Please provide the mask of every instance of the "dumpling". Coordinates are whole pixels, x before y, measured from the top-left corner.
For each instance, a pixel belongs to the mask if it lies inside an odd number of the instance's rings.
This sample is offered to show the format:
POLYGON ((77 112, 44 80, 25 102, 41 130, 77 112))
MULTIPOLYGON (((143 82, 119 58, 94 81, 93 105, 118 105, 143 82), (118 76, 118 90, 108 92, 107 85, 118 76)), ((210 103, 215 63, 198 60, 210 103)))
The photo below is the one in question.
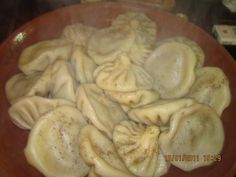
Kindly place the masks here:
POLYGON ((120 27, 121 28, 114 28, 108 27, 110 28, 104 28, 97 31, 89 38, 88 43, 87 49, 89 54, 96 64, 100 65, 106 63, 106 62, 110 62, 116 59, 118 55, 122 54, 121 53, 129 51, 131 46, 134 42, 135 36, 133 32, 124 28, 120 27))
POLYGON ((94 62, 88 55, 86 52, 85 48, 80 46, 75 46, 73 50, 71 59, 70 60, 72 66, 75 71, 76 80, 81 83, 94 82, 94 80, 93 73, 97 66, 94 62))
POLYGON ((91 26, 89 26, 79 23, 74 23, 76 24, 69 25, 65 27, 62 33, 62 37, 63 37, 69 41, 74 43, 74 44, 82 46, 86 46, 88 41, 88 39, 97 29, 91 26))
POLYGON ((128 169, 133 173, 138 176, 153 177, 158 177, 163 175, 168 172, 169 164, 166 160, 164 156, 160 150, 158 143, 158 139, 160 132, 159 128, 157 126, 153 125, 146 127, 140 124, 137 124, 131 121, 123 121, 115 127, 113 134, 113 141, 118 153, 123 160, 128 169))
POLYGON ((151 76, 141 67, 137 65, 131 63, 130 59, 127 55, 127 54, 124 53, 121 55, 113 62, 106 63, 100 66, 95 70, 94 75, 96 79, 96 84, 101 88, 105 90, 116 91, 125 92, 129 92, 136 91, 140 89, 150 89, 152 88, 153 80, 151 76))
POLYGON ((68 106, 61 106, 46 114, 41 117, 30 132, 29 138, 26 147, 24 151, 27 161, 47 177, 83 177, 87 175, 89 171, 89 168, 84 161, 80 154, 79 141, 79 137, 80 131, 83 127, 87 125, 86 121, 80 112, 75 108, 68 106))
POLYGON ((197 59, 195 54, 193 50, 187 45, 183 43, 172 41, 174 42, 167 42, 163 43, 157 47, 151 55, 146 61, 144 65, 145 70, 153 77, 154 81, 153 88, 160 93, 161 98, 169 99, 172 98, 178 98, 184 96, 189 92, 190 88, 195 80, 195 70, 197 59))
POLYGON ((112 27, 119 28, 126 28, 131 31, 135 32, 135 41, 131 47, 128 53, 129 56, 134 63, 139 65, 143 65, 145 60, 148 56, 150 54, 155 42, 156 38, 157 31, 157 27, 154 21, 153 21, 144 14, 142 13, 132 12, 128 12, 118 16, 117 18, 113 20, 112 25, 112 27))
POLYGON ((174 41, 186 44, 187 45, 192 49, 196 56, 197 60, 196 68, 199 68, 203 66, 205 59, 205 55, 203 49, 194 41, 186 37, 182 36, 177 36, 179 37, 175 37, 166 39, 165 40, 160 42, 160 44, 164 42, 172 42, 174 41))
POLYGON ((127 119, 127 116, 118 103, 115 102, 111 100, 104 94, 103 90, 97 87, 96 84, 81 84, 78 89, 77 92, 77 101, 76 99, 77 106, 81 111, 85 117, 87 117, 89 121, 90 122, 96 127, 103 132, 109 137, 111 138, 114 127, 117 124, 122 120, 127 119))
POLYGON ((70 101, 75 102, 75 96, 78 85, 75 78, 75 74, 73 71, 72 66, 66 61, 62 60, 58 60, 53 63, 51 73, 52 73, 50 85, 50 96, 53 98, 58 98, 65 99, 70 101))
POLYGON ((199 104, 194 104, 190 106, 182 109, 173 114, 170 121, 170 128, 160 134, 159 142, 161 149, 166 156, 171 155, 175 157, 175 159, 170 161, 173 165, 185 171, 190 171, 194 169, 212 164, 214 161, 205 160, 204 156, 208 155, 212 157, 216 156, 221 152, 224 142, 224 133, 223 126, 221 120, 214 110, 207 105, 199 104), (195 155, 197 159, 189 160, 187 159, 186 155, 195 155))
POLYGON ((204 103, 212 107, 219 114, 217 115, 221 115, 224 110, 227 106, 229 106, 231 99, 231 95, 229 86, 229 82, 227 78, 227 77, 221 69, 216 67, 205 67, 198 69, 196 72, 196 80, 191 89, 188 95, 190 97, 196 99, 199 103, 204 103))
POLYGON ((38 119, 44 114, 58 107, 63 105, 67 105, 75 107, 74 103, 63 99, 53 99, 45 98, 37 96, 30 96, 28 97, 24 97, 19 100, 15 103, 9 108, 8 112, 11 118, 12 122, 20 128, 25 129, 31 129, 35 124, 38 119))
POLYGON ((72 49, 72 44, 69 42, 65 40, 61 39, 54 39, 52 40, 42 41, 32 45, 26 48, 22 53, 19 59, 18 65, 20 70, 25 74, 28 75, 39 71, 43 71, 48 65, 53 63, 55 60, 59 59, 68 60, 70 57, 72 49))
POLYGON ((135 175, 131 174, 125 166, 118 154, 111 140, 109 139, 103 134, 95 127, 91 125, 88 125, 82 129, 80 133, 79 140, 79 145, 80 153, 83 158, 87 164, 88 164, 94 168, 94 172, 99 175, 103 177, 135 177, 135 175))
POLYGON ((26 75, 22 73, 17 74, 11 77, 7 82, 5 88, 6 95, 9 102, 12 104, 22 97, 27 96, 32 96, 36 95, 38 96, 47 97, 49 93, 50 89, 51 75, 51 65, 49 65, 45 71, 41 72, 37 72, 31 75, 26 75))
POLYGON ((113 100, 123 105, 130 107, 137 107, 151 103, 159 99, 159 95, 158 92, 151 90, 138 90, 136 91, 131 92, 127 92, 109 91, 105 91, 106 94, 113 100))
POLYGON ((129 118, 133 120, 134 121, 149 125, 155 124, 161 126, 162 126, 166 125, 169 121, 169 120, 174 113, 182 108, 187 107, 195 103, 196 102, 192 99, 186 98, 181 98, 183 99, 163 100, 159 100, 153 103, 139 107, 132 109, 128 111, 129 118))

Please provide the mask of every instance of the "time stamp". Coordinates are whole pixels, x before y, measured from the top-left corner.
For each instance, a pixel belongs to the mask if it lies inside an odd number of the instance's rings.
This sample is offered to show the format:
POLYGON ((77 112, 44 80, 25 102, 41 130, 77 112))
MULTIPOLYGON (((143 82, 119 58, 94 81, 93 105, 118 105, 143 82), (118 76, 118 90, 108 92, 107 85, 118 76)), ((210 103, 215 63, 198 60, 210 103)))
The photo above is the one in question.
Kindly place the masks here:
POLYGON ((165 159, 168 161, 187 161, 192 162, 196 161, 197 163, 197 161, 212 162, 220 162, 222 160, 222 156, 220 154, 216 155, 209 154, 206 154, 202 155, 165 155, 165 159))

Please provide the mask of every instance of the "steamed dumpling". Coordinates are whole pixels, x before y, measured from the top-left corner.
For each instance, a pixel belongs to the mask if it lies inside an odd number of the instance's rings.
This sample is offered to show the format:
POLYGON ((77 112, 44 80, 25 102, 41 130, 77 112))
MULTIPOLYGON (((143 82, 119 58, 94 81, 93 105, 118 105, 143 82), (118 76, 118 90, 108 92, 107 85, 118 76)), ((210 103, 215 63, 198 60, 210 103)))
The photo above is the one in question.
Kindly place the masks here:
POLYGON ((65 40, 61 39, 54 39, 52 40, 42 41, 32 45, 25 49, 24 50, 20 56, 18 65, 20 70, 25 74, 28 75, 39 71, 43 71, 48 65, 53 63, 56 59, 68 60, 70 57, 72 49, 72 44, 69 42, 65 40))
POLYGON ((41 72, 37 72, 31 75, 26 75, 22 73, 17 74, 11 77, 7 82, 5 88, 6 94, 8 101, 12 104, 18 100, 19 99, 25 96, 33 96, 35 95, 44 97, 48 96, 50 90, 51 74, 51 65, 49 65, 45 71, 41 72))
POLYGON ((85 163, 83 159, 80 154, 79 141, 79 137, 80 131, 83 127, 87 125, 86 121, 80 112, 75 108, 68 106, 61 106, 46 114, 41 117, 30 132, 29 138, 25 150, 24 150, 26 158, 29 163, 36 168, 47 177, 83 177, 87 175, 89 171, 89 167, 85 163))
POLYGON ((131 59, 135 64, 142 65, 150 53, 154 45, 156 38, 157 28, 155 23, 144 14, 142 13, 131 12, 127 12, 118 16, 117 18, 113 20, 112 25, 112 27, 118 28, 118 27, 122 28, 126 28, 131 31, 135 33, 135 40, 128 53, 128 54, 131 59))
POLYGON ((114 144, 117 149, 119 155, 120 155, 128 169, 133 173, 138 176, 144 177, 158 177, 163 175, 168 172, 169 164, 166 160, 164 156, 160 150, 158 143, 158 139, 160 132, 159 128, 153 125, 146 127, 140 124, 137 124, 131 121, 123 121, 115 127, 113 134, 113 140, 114 144))
POLYGON ((121 55, 113 62, 106 63, 100 66, 95 70, 94 75, 96 79, 96 84, 101 88, 107 90, 114 91, 127 92, 136 91, 140 89, 150 89, 152 88, 153 80, 151 76, 141 67, 137 65, 131 63, 130 59, 127 55, 127 54, 124 53, 121 55))
POLYGON ((160 44, 164 42, 172 42, 174 41, 182 43, 188 45, 192 49, 196 56, 197 60, 196 68, 199 68, 203 66, 205 59, 205 55, 203 49, 194 41, 186 37, 182 36, 177 36, 179 37, 168 38, 170 39, 165 39, 165 40, 160 42, 160 44))
POLYGON ((135 177, 135 175, 131 174, 125 166, 118 154, 111 140, 109 139, 103 134, 95 127, 91 125, 88 125, 82 129, 79 138, 79 145, 80 153, 83 158, 87 164, 88 164, 94 168, 94 172, 99 175, 103 177, 135 177))
POLYGON ((170 155, 177 156, 184 160, 172 160, 171 163, 175 166, 185 171, 190 171, 194 169, 212 164, 215 161, 204 160, 204 155, 208 155, 213 156, 217 155, 221 152, 224 142, 224 133, 223 126, 221 120, 214 110, 206 105, 200 104, 194 104, 190 106, 182 109, 173 114, 170 121, 170 128, 167 130, 161 133, 159 140, 160 147, 165 155, 170 155), (198 160, 187 161, 186 158, 184 161, 185 155, 198 155, 198 160))
POLYGON ((73 68, 75 72, 75 76, 77 81, 81 83, 94 82, 94 80, 93 73, 97 66, 94 62, 88 55, 86 52, 84 47, 79 46, 75 46, 73 50, 71 59, 70 61, 73 68))
POLYGON ((161 97, 166 99, 173 98, 178 98, 186 95, 189 91, 191 87, 195 80, 195 69, 197 60, 196 56, 191 48, 187 45, 183 43, 172 41, 174 42, 167 42, 163 43, 157 47, 151 55, 146 61, 144 67, 149 74, 153 77, 154 81, 153 88, 160 93, 161 97))
POLYGON ((71 102, 63 99, 53 99, 45 98, 37 96, 31 96, 27 97, 24 97, 19 100, 15 103, 9 108, 8 112, 11 118, 12 122, 20 128, 25 129, 31 129, 42 115, 58 107, 63 105, 67 105, 75 107, 74 103, 71 102))
POLYGON ((70 101, 75 102, 75 98, 76 90, 78 85, 76 81, 74 72, 73 71, 72 67, 67 61, 61 60, 57 60, 52 66, 52 71, 51 69, 52 75, 50 84, 50 96, 53 98, 58 98, 65 99, 70 101))
POLYGON ((201 68, 196 71, 196 80, 189 93, 188 96, 195 99, 200 103, 204 103, 212 107, 219 114, 217 115, 221 115, 225 108, 230 104, 231 96, 229 85, 229 81, 228 81, 227 77, 221 69, 216 67, 203 67, 205 68, 201 68))
POLYGON ((95 32, 89 39, 87 49, 88 47, 88 53, 94 61, 96 64, 100 65, 107 62, 110 62, 116 59, 118 55, 122 54, 121 53, 129 51, 131 46, 134 42, 135 36, 133 32, 121 27, 119 28, 107 28, 101 29, 95 32))
POLYGON ((117 124, 122 120, 127 119, 127 116, 118 103, 115 102, 111 100, 104 94, 103 90, 97 87, 96 84, 81 84, 77 92, 77 101, 76 99, 77 106, 81 111, 85 117, 87 117, 90 122, 96 127, 103 132, 109 137, 111 138, 114 127, 117 124))
POLYGON ((131 92, 127 92, 109 91, 105 91, 106 94, 113 100, 123 105, 130 107, 137 107, 151 103, 159 99, 159 94, 156 92, 152 90, 138 90, 136 91, 131 92))
POLYGON ((169 120, 174 113, 182 108, 187 107, 195 103, 194 99, 184 98, 183 99, 165 100, 159 100, 151 104, 150 104, 129 110, 128 112, 129 118, 137 122, 143 123, 149 125, 155 124, 161 126, 166 125, 169 121, 169 120))
POLYGON ((89 26, 79 23, 74 23, 76 24, 69 25, 65 27, 63 31, 62 36, 69 41, 74 43, 74 44, 82 46, 86 46, 87 44, 88 39, 97 29, 91 26, 89 26))

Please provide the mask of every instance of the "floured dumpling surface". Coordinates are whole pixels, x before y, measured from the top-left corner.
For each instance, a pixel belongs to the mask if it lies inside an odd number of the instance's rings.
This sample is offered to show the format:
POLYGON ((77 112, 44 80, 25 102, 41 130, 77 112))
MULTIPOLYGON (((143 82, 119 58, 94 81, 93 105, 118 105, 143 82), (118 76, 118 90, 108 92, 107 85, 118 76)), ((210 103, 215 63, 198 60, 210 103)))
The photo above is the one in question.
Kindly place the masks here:
POLYGON ((221 115, 225 108, 230 105, 231 95, 229 86, 229 82, 226 76, 223 71, 219 68, 213 67, 204 67, 202 68, 197 70, 196 73, 196 80, 189 93, 188 96, 195 99, 200 103, 204 103, 212 107, 219 114, 217 115, 221 115))
POLYGON ((193 105, 182 109, 173 114, 170 121, 170 128, 161 134, 159 139, 159 143, 162 150, 165 155, 181 156, 181 159, 184 158, 184 155, 198 155, 198 160, 187 161, 187 160, 176 160, 170 161, 173 165, 185 171, 190 171, 196 168, 209 165, 215 161, 204 160, 204 155, 209 155, 213 157, 219 154, 223 148, 224 140, 224 133, 223 126, 221 120, 215 111, 211 108, 206 105, 200 104, 193 104, 193 105))
POLYGON ((107 136, 111 138, 114 127, 117 124, 122 120, 127 119, 127 116, 118 103, 115 102, 111 100, 104 94, 103 90, 99 88, 94 84, 83 84, 78 88, 77 95, 77 101, 76 99, 77 106, 81 111, 85 117, 87 117, 90 122, 101 131, 105 133, 106 133, 107 136))
POLYGON ((42 41, 30 46, 23 51, 19 59, 19 61, 18 65, 20 70, 25 74, 29 75, 39 71, 43 71, 49 64, 53 63, 56 59, 68 60, 70 55, 71 55, 72 45, 71 43, 65 40, 61 39, 53 39, 55 40, 42 41))
POLYGON ((96 64, 100 65, 105 63, 108 62, 114 61, 121 53, 129 51, 131 46, 134 42, 135 36, 133 32, 127 29, 121 27, 119 28, 112 28, 111 27, 107 28, 101 29, 97 31, 89 38, 88 43, 88 53, 94 61, 96 64))
POLYGON ((156 48, 151 55, 146 61, 144 67, 149 74, 151 75, 154 80, 153 88, 160 93, 161 97, 166 99, 173 98, 178 98, 184 96, 188 93, 190 88, 195 80, 195 69, 197 60, 196 56, 193 51, 188 45, 178 42, 166 42, 156 47, 156 48))
POLYGON ((117 149, 119 155, 120 155, 128 169, 133 173, 138 176, 153 177, 158 177, 165 174, 168 170, 169 165, 166 161, 162 153, 159 148, 158 142, 158 138, 160 133, 159 127, 153 125, 146 127, 140 124, 137 124, 131 121, 123 121, 115 127, 113 134, 113 140, 114 144, 117 149))
POLYGON ((24 97, 19 100, 15 103, 9 108, 8 112, 11 118, 12 122, 20 128, 25 129, 29 129, 33 128, 33 127, 37 121, 42 115, 60 106, 67 105, 74 107, 75 107, 75 103, 62 99, 53 99, 45 98, 38 96, 31 96, 27 97, 24 97))
POLYGON ((121 104, 122 105, 130 107, 137 107, 151 103, 159 99, 159 93, 152 90, 138 90, 136 91, 131 92, 127 92, 109 91, 105 91, 106 94, 113 100, 121 104))
POLYGON ((128 12, 118 16, 117 18, 113 20, 112 25, 112 27, 117 27, 126 28, 131 31, 134 32, 135 36, 135 40, 128 53, 129 56, 134 63, 140 65, 144 64, 145 59, 147 58, 153 48, 156 39, 157 27, 155 23, 143 13, 129 12, 128 12))
POLYGON ((91 125, 88 125, 82 129, 79 138, 80 145, 79 147, 81 155, 84 159, 86 163, 93 167, 94 167, 94 172, 99 175, 103 177, 134 177, 136 176, 130 173, 119 156, 111 140, 109 139, 103 134, 95 127, 91 125))
POLYGON ((152 88, 153 80, 151 76, 141 67, 137 65, 133 64, 132 65, 130 58, 126 55, 128 54, 124 53, 121 55, 113 62, 106 63, 100 66, 95 70, 94 75, 96 79, 96 84, 101 88, 106 90, 115 91, 128 92, 135 91, 141 89, 150 89, 152 88))
POLYGON ((172 41, 182 43, 188 45, 193 51, 196 56, 197 60, 196 68, 201 68, 204 64, 205 59, 205 55, 203 50, 198 44, 198 43, 186 37, 181 36, 177 36, 179 37, 175 37, 166 39, 165 40, 160 42, 160 44, 164 42, 174 42, 172 41))
POLYGON ((46 114, 41 117, 35 125, 31 131, 29 137, 27 145, 24 152, 28 162, 40 171, 47 177, 83 177, 87 175, 89 171, 89 167, 85 163, 80 155, 79 148, 79 134, 81 129, 87 124, 84 118, 80 112, 75 108, 68 106, 61 106, 46 114))
POLYGON ((89 57, 84 47, 78 46, 78 45, 73 48, 73 50, 72 55, 70 61, 71 64, 73 69, 74 69, 75 73, 76 80, 81 83, 89 83, 94 82, 94 80, 93 73, 97 66, 93 60, 89 57))
POLYGON ((38 72, 31 75, 26 75, 22 73, 17 74, 11 77, 7 82, 5 88, 6 94, 8 101, 12 104, 21 98, 25 96, 33 96, 35 95, 44 97, 48 96, 50 90, 51 72, 51 65, 49 65, 46 70, 42 72, 38 72))
POLYGON ((162 126, 166 125, 169 121, 169 120, 174 113, 182 108, 187 107, 195 103, 194 99, 184 98, 183 99, 165 100, 159 100, 151 104, 132 109, 128 111, 128 114, 131 119, 137 122, 143 123, 149 125, 155 124, 156 125, 162 126))
POLYGON ((74 44, 82 46, 86 46, 89 38, 97 29, 91 26, 89 26, 79 23, 74 23, 76 24, 69 25, 65 27, 62 33, 62 37, 63 37, 69 41, 74 43, 74 44))
POLYGON ((75 78, 75 74, 70 64, 67 62, 63 60, 57 60, 52 66, 52 71, 51 69, 52 75, 50 85, 50 96, 53 98, 58 98, 65 99, 70 101, 75 102, 75 96, 77 87, 77 83, 75 78))

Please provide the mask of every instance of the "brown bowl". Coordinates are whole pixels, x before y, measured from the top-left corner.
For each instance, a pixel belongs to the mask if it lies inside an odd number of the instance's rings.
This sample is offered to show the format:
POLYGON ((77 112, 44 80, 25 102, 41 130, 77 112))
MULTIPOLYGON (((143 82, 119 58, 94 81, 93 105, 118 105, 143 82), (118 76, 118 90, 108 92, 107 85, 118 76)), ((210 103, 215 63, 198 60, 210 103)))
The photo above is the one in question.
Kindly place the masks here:
POLYGON ((0 47, 0 118, 0 176, 5 177, 42 177, 43 175, 28 164, 24 156, 23 151, 27 141, 28 132, 18 128, 11 122, 7 111, 10 106, 6 98, 4 89, 6 81, 14 74, 18 72, 17 65, 17 61, 20 54, 23 49, 28 46, 39 41, 58 37, 62 31, 63 27, 71 23, 80 22, 89 25, 100 27, 108 26, 112 20, 119 14, 128 11, 136 11, 145 13, 156 22, 159 27, 159 32, 158 39, 182 35, 190 38, 198 42, 205 52, 206 58, 205 66, 216 66, 222 68, 229 79, 232 96, 231 104, 224 112, 222 118, 224 126, 226 138, 225 144, 222 153, 222 161, 216 162, 211 166, 197 169, 191 172, 184 172, 172 166, 169 171, 166 177, 228 177, 235 175, 236 171, 236 117, 236 86, 236 63, 223 47, 218 44, 211 36, 198 27, 166 12, 160 11, 154 8, 122 3, 117 3, 107 2, 105 3, 95 3, 83 5, 75 5, 54 11, 37 18, 26 24, 13 33, 0 47))

